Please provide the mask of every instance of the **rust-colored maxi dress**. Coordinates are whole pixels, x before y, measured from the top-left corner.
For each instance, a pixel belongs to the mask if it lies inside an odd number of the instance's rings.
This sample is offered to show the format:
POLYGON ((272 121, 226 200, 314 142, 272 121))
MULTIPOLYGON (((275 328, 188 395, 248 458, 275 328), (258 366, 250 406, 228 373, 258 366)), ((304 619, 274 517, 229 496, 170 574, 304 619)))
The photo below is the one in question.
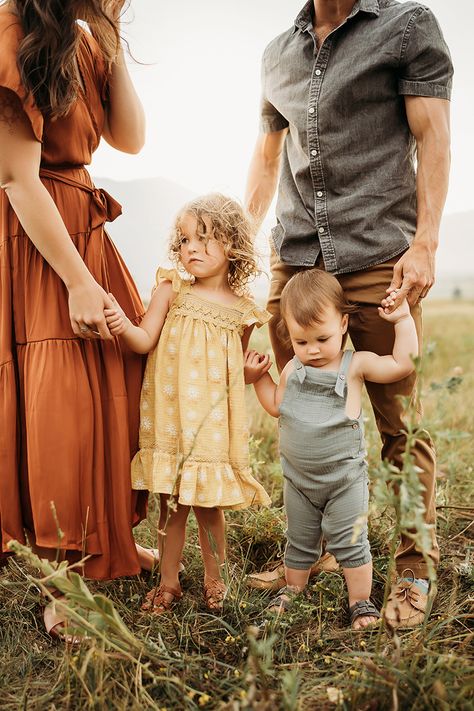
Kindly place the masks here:
MULTIPOLYGON (((25 234, 4 191, 0 190, 0 511, 2 553, 11 539, 24 540, 24 529, 34 531, 38 546, 67 549, 67 557, 74 561, 84 553, 91 556, 84 569, 86 577, 108 579, 140 572, 131 527, 145 515, 146 496, 131 491, 130 461, 137 448, 139 403, 143 359, 121 348, 118 341, 85 341, 74 336, 68 314, 68 295, 65 286, 25 234), (50 502, 54 503, 63 537, 60 542, 50 502)), ((55 121, 45 120, 30 99, 24 106, 37 140, 42 142, 41 180, 54 200, 74 244, 97 282, 114 294, 130 318, 138 320, 144 311, 137 290, 118 252, 104 230, 104 221, 117 218, 121 207, 102 190, 95 189, 84 164, 88 164, 101 136, 107 88, 106 72, 98 46, 90 35, 83 31, 78 58, 84 89, 68 117, 55 121)), ((0 7, 0 84, 25 99, 15 61, 21 29, 15 17, 0 7)))

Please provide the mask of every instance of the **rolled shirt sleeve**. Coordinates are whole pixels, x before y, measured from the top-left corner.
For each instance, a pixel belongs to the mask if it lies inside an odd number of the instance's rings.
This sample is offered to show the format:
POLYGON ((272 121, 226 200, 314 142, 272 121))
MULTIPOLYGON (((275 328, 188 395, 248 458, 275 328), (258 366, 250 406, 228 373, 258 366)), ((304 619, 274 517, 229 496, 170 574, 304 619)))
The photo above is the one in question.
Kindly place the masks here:
POLYGON ((262 60, 261 77, 262 93, 261 97, 260 114, 260 128, 262 133, 270 133, 282 130, 288 127, 289 124, 287 120, 272 104, 268 99, 266 95, 266 72, 265 53, 262 60))
POLYGON ((451 94, 453 67, 449 51, 438 23, 432 12, 427 7, 418 7, 409 19, 403 38, 401 50, 398 89, 399 94, 432 97, 450 100, 451 94))

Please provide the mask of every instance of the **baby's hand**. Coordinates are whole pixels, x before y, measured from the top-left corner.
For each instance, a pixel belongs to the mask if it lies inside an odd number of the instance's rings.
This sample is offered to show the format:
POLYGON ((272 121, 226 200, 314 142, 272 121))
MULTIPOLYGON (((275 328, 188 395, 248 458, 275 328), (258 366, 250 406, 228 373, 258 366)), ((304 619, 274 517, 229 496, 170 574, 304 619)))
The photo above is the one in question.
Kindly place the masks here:
POLYGON ((114 302, 114 308, 104 309, 104 314, 109 331, 115 336, 123 334, 127 329, 130 323, 129 319, 128 319, 113 295, 109 292, 108 296, 114 302))
POLYGON ((410 316, 410 306, 405 298, 393 311, 392 309, 396 299, 398 290, 393 290, 388 296, 388 297, 382 300, 382 306, 378 308, 380 317, 389 322, 395 323, 409 316, 410 316))
POLYGON ((268 372, 272 364, 269 355, 263 355, 253 350, 251 351, 246 351, 244 355, 244 378, 246 384, 252 384, 258 381, 264 374, 268 372))

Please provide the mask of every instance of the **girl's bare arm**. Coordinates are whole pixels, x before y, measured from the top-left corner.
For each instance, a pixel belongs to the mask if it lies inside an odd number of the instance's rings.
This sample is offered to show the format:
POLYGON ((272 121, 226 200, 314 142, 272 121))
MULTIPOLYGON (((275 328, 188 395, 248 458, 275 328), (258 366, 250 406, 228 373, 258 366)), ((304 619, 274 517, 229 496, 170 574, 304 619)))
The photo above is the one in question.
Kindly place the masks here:
POLYGON ((131 323, 112 294, 109 295, 114 304, 114 308, 105 310, 106 320, 111 333, 121 337, 130 349, 138 353, 147 353, 154 349, 158 341, 167 315, 175 294, 172 289, 171 281, 162 281, 154 291, 147 311, 140 325, 136 326, 131 323))

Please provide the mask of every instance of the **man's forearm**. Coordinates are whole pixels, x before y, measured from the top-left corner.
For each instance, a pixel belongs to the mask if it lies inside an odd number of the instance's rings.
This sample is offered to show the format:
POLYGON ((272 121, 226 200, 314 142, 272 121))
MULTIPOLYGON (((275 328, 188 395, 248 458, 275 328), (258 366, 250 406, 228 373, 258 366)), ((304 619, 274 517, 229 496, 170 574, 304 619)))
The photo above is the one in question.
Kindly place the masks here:
POLYGON ((265 217, 273 199, 277 186, 280 167, 282 149, 287 131, 283 130, 267 134, 261 134, 258 139, 250 165, 247 182, 245 200, 246 208, 255 219, 258 228, 265 217))

